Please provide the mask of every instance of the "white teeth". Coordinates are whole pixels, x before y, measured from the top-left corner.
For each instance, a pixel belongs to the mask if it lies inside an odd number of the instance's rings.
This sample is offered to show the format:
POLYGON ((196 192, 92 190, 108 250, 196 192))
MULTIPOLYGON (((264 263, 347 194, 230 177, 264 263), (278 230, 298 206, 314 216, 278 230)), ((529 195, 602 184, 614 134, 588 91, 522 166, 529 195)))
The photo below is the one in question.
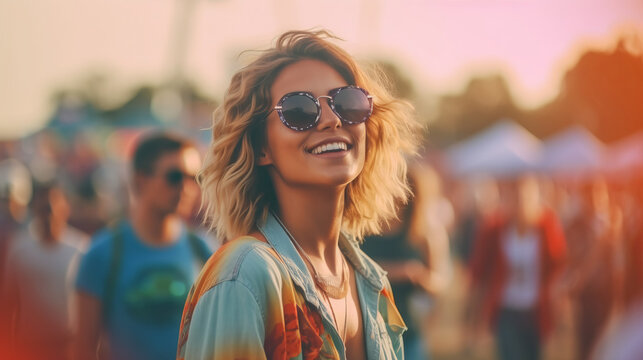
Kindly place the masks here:
POLYGON ((315 147, 311 152, 313 154, 320 154, 328 151, 341 150, 347 150, 347 144, 343 142, 333 142, 335 143, 326 144, 315 147))

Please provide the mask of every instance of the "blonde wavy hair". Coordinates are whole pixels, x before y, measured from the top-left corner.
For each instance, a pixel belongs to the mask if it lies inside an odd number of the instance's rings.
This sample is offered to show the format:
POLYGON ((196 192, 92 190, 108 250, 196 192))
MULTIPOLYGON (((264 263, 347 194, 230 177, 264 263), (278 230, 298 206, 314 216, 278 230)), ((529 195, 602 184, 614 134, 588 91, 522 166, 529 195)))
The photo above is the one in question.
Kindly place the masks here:
POLYGON ((265 139, 265 118, 270 110, 272 102, 270 90, 275 79, 285 67, 302 59, 315 59, 325 62, 337 71, 347 83, 367 89, 374 98, 373 114, 366 122, 366 151, 364 168, 357 178, 348 185, 345 191, 345 203, 342 230, 358 239, 370 234, 379 232, 382 222, 396 215, 396 204, 407 199, 409 193, 406 158, 416 153, 420 130, 415 118, 413 108, 408 102, 393 98, 386 88, 386 77, 376 69, 371 69, 369 74, 360 68, 350 55, 329 40, 336 38, 326 31, 289 31, 279 37, 274 48, 262 51, 257 58, 234 75, 222 103, 213 114, 212 141, 206 154, 203 167, 198 177, 202 190, 206 222, 220 239, 231 240, 254 230, 258 221, 264 221, 270 210, 278 208, 268 171, 256 163, 257 155, 263 147, 265 139))

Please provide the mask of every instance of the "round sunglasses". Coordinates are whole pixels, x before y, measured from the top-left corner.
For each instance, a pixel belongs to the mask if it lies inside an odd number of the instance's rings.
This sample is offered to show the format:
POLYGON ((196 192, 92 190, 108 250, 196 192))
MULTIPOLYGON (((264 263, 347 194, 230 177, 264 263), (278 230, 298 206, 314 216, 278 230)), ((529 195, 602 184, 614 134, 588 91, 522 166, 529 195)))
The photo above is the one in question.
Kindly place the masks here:
POLYGON ((282 123, 288 127, 296 131, 305 131, 315 126, 319 121, 321 114, 320 98, 326 98, 332 111, 335 113, 344 124, 357 124, 365 122, 372 115, 373 105, 373 97, 365 90, 356 86, 349 85, 331 90, 328 94, 317 97, 308 92, 293 92, 285 94, 268 114, 276 110, 282 123))

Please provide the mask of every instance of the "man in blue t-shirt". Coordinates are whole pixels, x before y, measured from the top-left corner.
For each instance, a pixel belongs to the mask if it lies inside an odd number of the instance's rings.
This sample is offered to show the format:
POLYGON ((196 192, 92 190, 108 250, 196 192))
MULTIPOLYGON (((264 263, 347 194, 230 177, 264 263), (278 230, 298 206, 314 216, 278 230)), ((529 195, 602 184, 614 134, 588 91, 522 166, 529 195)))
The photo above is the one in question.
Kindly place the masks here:
POLYGON ((185 140, 166 134, 156 134, 143 139, 135 150, 132 163, 133 170, 132 187, 133 200, 129 218, 95 235, 91 247, 81 261, 76 282, 75 314, 78 320, 78 332, 74 355, 77 360, 96 359, 101 355, 111 359, 126 360, 131 359, 150 360, 175 359, 178 334, 183 306, 189 290, 200 269, 211 253, 205 242, 188 231, 181 218, 179 209, 191 209, 199 191, 194 176, 200 165, 200 156, 195 147, 185 140))

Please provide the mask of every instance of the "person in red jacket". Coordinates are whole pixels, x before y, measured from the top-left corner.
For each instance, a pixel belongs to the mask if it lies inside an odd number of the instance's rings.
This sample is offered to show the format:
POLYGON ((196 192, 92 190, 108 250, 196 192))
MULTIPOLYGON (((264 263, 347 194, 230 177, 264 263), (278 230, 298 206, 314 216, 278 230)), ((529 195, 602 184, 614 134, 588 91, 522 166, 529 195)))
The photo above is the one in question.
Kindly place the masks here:
POLYGON ((500 359, 540 359, 543 342, 552 327, 552 315, 551 294, 555 278, 562 268, 566 252, 566 246, 563 231, 555 213, 541 204, 538 180, 532 176, 524 176, 509 183, 507 197, 508 205, 504 211, 487 219, 481 228, 475 242, 470 266, 472 298, 471 308, 475 323, 489 325, 495 333, 498 354, 500 359))
POLYGON ((563 283, 571 301, 574 317, 574 324, 577 355, 579 359, 589 359, 601 335, 606 330, 615 310, 619 309, 623 277, 623 265, 622 232, 623 214, 614 200, 606 182, 599 178, 583 184, 580 195, 581 210, 566 229, 566 235, 568 246, 568 264, 563 283))

